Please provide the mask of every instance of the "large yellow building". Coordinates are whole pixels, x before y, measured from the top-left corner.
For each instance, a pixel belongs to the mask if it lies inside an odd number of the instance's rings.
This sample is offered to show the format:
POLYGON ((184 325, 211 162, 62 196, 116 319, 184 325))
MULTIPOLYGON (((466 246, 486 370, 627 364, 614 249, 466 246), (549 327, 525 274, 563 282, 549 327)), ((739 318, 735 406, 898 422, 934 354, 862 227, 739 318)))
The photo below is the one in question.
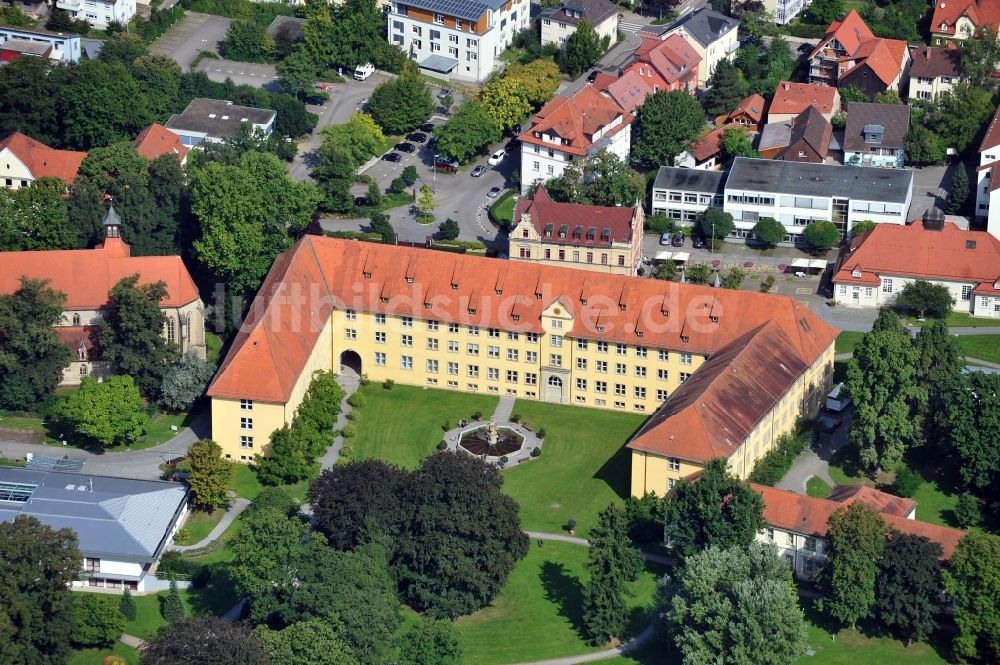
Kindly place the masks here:
MULTIPOLYGON (((308 236, 278 258, 208 392, 212 400, 213 436, 229 459, 246 461, 263 452, 272 431, 291 421, 315 370, 347 366, 377 382, 390 378, 398 383, 653 414, 688 378, 697 377, 705 360, 761 328, 778 327, 784 343, 813 371, 805 383, 827 380, 832 367, 834 331, 794 299, 640 278, 321 237, 308 236)), ((818 388, 812 385, 809 401, 818 403, 818 388)), ((658 454, 648 450, 632 453, 652 458, 658 454)), ((806 406, 799 395, 785 402, 806 406)))

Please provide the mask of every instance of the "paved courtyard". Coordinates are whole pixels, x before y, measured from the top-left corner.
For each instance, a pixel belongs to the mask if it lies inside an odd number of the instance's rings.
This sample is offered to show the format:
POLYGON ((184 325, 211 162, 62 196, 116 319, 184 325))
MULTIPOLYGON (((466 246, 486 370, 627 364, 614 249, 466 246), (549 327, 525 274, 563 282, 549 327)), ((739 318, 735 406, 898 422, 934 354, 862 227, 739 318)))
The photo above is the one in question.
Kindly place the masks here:
POLYGON ((202 51, 213 51, 217 53, 231 22, 230 18, 193 12, 187 12, 183 20, 173 26, 150 47, 151 53, 173 58, 180 65, 183 71, 190 71, 191 65, 202 51))
POLYGON ((259 87, 274 91, 278 90, 278 78, 275 67, 271 64, 249 63, 211 58, 206 58, 195 67, 194 71, 205 72, 209 79, 218 82, 224 82, 227 78, 232 80, 235 84, 259 87))

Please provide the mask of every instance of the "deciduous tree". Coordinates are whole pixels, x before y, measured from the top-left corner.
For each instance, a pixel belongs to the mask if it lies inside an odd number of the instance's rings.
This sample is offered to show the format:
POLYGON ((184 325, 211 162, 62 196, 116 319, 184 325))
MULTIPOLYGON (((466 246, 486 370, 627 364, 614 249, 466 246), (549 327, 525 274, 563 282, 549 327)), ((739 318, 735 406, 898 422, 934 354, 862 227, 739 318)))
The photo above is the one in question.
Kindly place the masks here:
POLYGON ((253 633, 259 640, 273 663, 294 663, 298 665, 356 665, 358 661, 353 650, 343 637, 343 626, 336 622, 314 619, 292 624, 280 630, 273 630, 265 625, 258 626, 253 633))
POLYGON ((876 588, 875 616, 884 624, 908 642, 925 640, 936 627, 934 617, 939 610, 937 599, 941 585, 939 558, 943 552, 941 546, 922 536, 901 533, 894 531, 890 536, 878 565, 876 588))
POLYGON ((869 220, 863 220, 856 222, 852 225, 850 233, 852 239, 862 237, 877 226, 876 222, 869 220))
POLYGON ((954 618, 960 634, 953 640, 953 647, 958 655, 969 659, 978 658, 986 662, 994 662, 1000 659, 1000 605, 995 601, 1000 595, 1000 537, 982 532, 972 531, 962 538, 942 574, 944 590, 954 606, 954 618))
POLYGON ((130 376, 113 376, 99 383, 92 376, 86 376, 81 381, 79 390, 71 393, 54 407, 54 414, 68 429, 91 439, 102 446, 122 445, 136 440, 145 433, 149 423, 149 417, 146 413, 140 391, 130 376))
POLYGON ((996 29, 984 25, 974 35, 958 41, 959 59, 959 69, 962 74, 961 78, 973 85, 981 88, 992 89, 994 82, 994 73, 996 69, 996 63, 1000 62, 1000 44, 997 40, 996 29))
POLYGON ((452 623, 444 620, 434 620, 425 618, 414 624, 401 639, 399 665, 460 665, 462 661, 462 650, 461 643, 452 623))
POLYGON ((730 126, 725 128, 720 143, 723 154, 728 158, 745 157, 754 158, 759 157, 759 154, 753 147, 746 128, 742 126, 730 126))
POLYGON ((857 622, 870 616, 876 601, 876 581, 879 571, 879 560, 885 549, 887 526, 878 512, 860 503, 854 503, 837 510, 829 519, 829 533, 830 555, 816 577, 827 596, 819 601, 819 607, 840 623, 855 626, 857 622))
POLYGON ((229 507, 230 501, 228 493, 232 481, 233 471, 232 463, 224 459, 221 447, 215 442, 209 439, 203 439, 191 445, 188 451, 188 458, 191 468, 188 480, 194 505, 209 510, 229 507))
POLYGON ((996 107, 990 90, 965 84, 960 82, 950 90, 942 93, 936 98, 934 112, 928 116, 929 127, 946 142, 945 148, 954 148, 957 153, 962 154, 972 146, 975 137, 991 118, 996 107))
POLYGON ((384 535, 392 541, 397 539, 408 518, 409 510, 400 502, 404 488, 409 481, 409 474, 395 466, 383 461, 374 459, 354 462, 326 469, 309 487, 309 501, 317 528, 325 534, 331 546, 340 549, 352 549, 374 534, 384 535))
POLYGON ((492 114, 486 105, 476 100, 467 100, 447 122, 436 130, 435 135, 438 139, 437 148, 440 153, 464 163, 491 145, 499 141, 503 132, 494 119, 492 114))
POLYGON ((628 166, 616 155, 607 151, 601 151, 596 155, 579 163, 569 164, 560 177, 550 180, 546 184, 546 191, 553 200, 599 206, 632 206, 639 202, 644 194, 645 182, 642 176, 628 166))
POLYGON ((273 57, 275 48, 274 40, 268 36, 264 27, 253 21, 235 20, 231 22, 221 46, 221 53, 226 59, 248 62, 267 62, 273 57))
POLYGON ((1000 449, 996 444, 996 433, 1000 430, 1000 376, 977 372, 966 376, 959 375, 953 381, 939 403, 942 409, 938 416, 939 429, 946 443, 956 454, 960 476, 965 487, 976 492, 993 491, 1000 480, 1000 449))
POLYGON ((713 248, 727 237, 736 228, 731 214, 718 209, 709 207, 699 214, 696 220, 696 226, 699 234, 711 243, 713 248))
POLYGON ((209 616, 192 618, 162 627, 155 638, 147 642, 142 655, 144 665, 178 665, 185 663, 205 662, 214 665, 273 665, 258 638, 251 634, 248 629, 240 624, 209 616))
POLYGON ((765 217, 760 219, 754 227, 753 231, 755 238, 767 246, 773 247, 783 240, 787 234, 787 230, 782 223, 771 217, 765 217))
POLYGON ((813 24, 823 26, 827 26, 834 21, 840 18, 844 13, 845 9, 843 0, 814 0, 806 12, 806 18, 813 24))
POLYGON ((841 233, 837 226, 831 222, 827 221, 816 221, 807 225, 802 234, 803 238, 810 244, 816 253, 821 254, 827 252, 841 242, 841 233))
POLYGON ((588 20, 582 18, 577 24, 576 29, 566 40, 562 50, 557 57, 561 69, 571 77, 574 78, 595 64, 607 47, 588 20))
POLYGON ((945 155, 945 146, 937 135, 920 122, 912 122, 905 140, 905 152, 907 164, 919 166, 944 163, 945 155))
POLYGON ((947 316, 953 308, 955 301, 947 286, 940 284, 933 284, 925 280, 915 280, 906 284, 896 298, 895 305, 902 310, 916 314, 921 320, 926 315, 939 319, 947 316))
POLYGON ((443 240, 455 240, 460 234, 460 228, 457 222, 453 218, 449 218, 440 225, 438 235, 443 240))
POLYGON ((661 91, 649 96, 638 110, 636 123, 633 128, 632 147, 632 157, 650 168, 654 168, 665 165, 672 166, 674 158, 702 133, 706 125, 705 114, 696 98, 684 90, 667 92, 661 91))
POLYGON ((403 73, 397 78, 380 83, 371 94, 368 106, 371 116, 384 132, 391 134, 402 134, 412 130, 427 119, 435 107, 428 84, 420 77, 416 65, 411 62, 404 69, 403 73))
POLYGON ((142 128, 154 120, 140 86, 123 64, 97 61, 81 61, 70 73, 66 85, 57 96, 63 127, 63 143, 75 149, 83 150, 110 145, 117 142, 132 140, 142 128), (128 100, 129 104, 122 104, 121 100, 128 100))
POLYGON ((623 510, 617 504, 611 504, 600 513, 597 524, 591 533, 587 567, 591 577, 585 588, 583 603, 583 625, 591 643, 597 645, 605 644, 611 639, 623 636, 628 620, 628 609, 625 602, 626 585, 637 578, 643 567, 643 554, 629 542, 627 521, 623 510))
POLYGON ((75 645, 83 647, 107 647, 115 643, 124 631, 126 622, 119 606, 119 601, 113 597, 95 594, 80 593, 75 595, 73 602, 73 616, 75 624, 71 639, 75 645))
POLYGON ((32 182, 30 187, 22 187, 15 190, 0 187, 0 251, 22 251, 64 249, 72 249, 78 246, 80 240, 69 222, 65 193, 66 185, 60 179, 44 177, 32 182))
POLYGON ((197 399, 202 396, 215 371, 215 366, 201 359, 194 350, 189 350, 177 362, 170 366, 165 374, 159 391, 161 404, 168 409, 177 412, 182 412, 190 409, 197 399))

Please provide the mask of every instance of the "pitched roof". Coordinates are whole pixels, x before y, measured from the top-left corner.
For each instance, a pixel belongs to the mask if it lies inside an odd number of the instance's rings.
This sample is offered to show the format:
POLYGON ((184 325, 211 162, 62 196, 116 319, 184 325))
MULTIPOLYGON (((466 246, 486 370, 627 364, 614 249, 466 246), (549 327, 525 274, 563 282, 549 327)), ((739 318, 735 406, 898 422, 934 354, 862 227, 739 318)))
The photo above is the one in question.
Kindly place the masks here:
POLYGON ((866 66, 886 85, 890 85, 899 75, 905 64, 908 51, 907 42, 900 40, 880 38, 876 38, 862 44, 854 52, 842 59, 846 62, 846 69, 839 74, 839 80, 847 77, 866 66))
POLYGON ((941 76, 960 77, 959 63, 960 53, 950 42, 948 47, 914 46, 909 49, 912 62, 910 69, 910 76, 934 79, 941 76))
POLYGON ((136 273, 140 274, 140 285, 164 281, 167 287, 167 294, 160 307, 178 307, 197 300, 199 296, 197 288, 181 258, 177 256, 154 256, 134 257, 128 256, 128 246, 116 239, 110 239, 104 246, 92 249, 4 252, 0 256, 0 294, 10 294, 20 287, 20 278, 47 279, 51 287, 68 295, 64 309, 73 310, 99 309, 107 303, 109 290, 122 279, 136 273))
POLYGON ((885 514, 906 518, 915 510, 917 503, 912 499, 895 496, 864 485, 839 485, 827 496, 828 500, 847 505, 857 502, 885 514))
POLYGON ((631 243, 633 234, 632 223, 635 211, 632 207, 607 207, 555 202, 550 197, 542 184, 534 190, 533 198, 522 198, 518 200, 513 218, 515 225, 521 221, 523 215, 528 214, 532 225, 542 239, 565 244, 593 247, 610 247, 612 243, 631 243), (565 237, 560 237, 561 227, 565 230, 565 237))
MULTIPOLYGON (((796 350, 794 342, 784 328, 774 321, 768 321, 742 335, 717 351, 663 404, 628 444, 629 448, 703 463, 717 457, 728 457, 735 453, 754 428, 781 400, 789 388, 812 363, 816 357, 804 358, 796 350)), ((820 333, 829 333, 829 327, 820 333)))
POLYGON ((828 152, 832 133, 832 125, 820 112, 816 107, 811 105, 806 111, 798 115, 791 124, 788 146, 794 146, 803 141, 816 152, 821 160, 825 159, 828 152))
POLYGON ((623 122, 608 132, 605 136, 609 136, 619 131, 634 118, 630 114, 625 114, 609 96, 589 85, 583 87, 570 97, 556 97, 548 102, 531 118, 529 128, 519 136, 521 141, 546 145, 535 134, 553 134, 563 139, 564 143, 559 146, 560 150, 579 155, 586 155, 593 144, 593 135, 618 117, 623 115, 623 122))
POLYGON ((700 163, 705 161, 714 156, 720 154, 722 150, 721 143, 725 130, 730 124, 711 131, 692 145, 687 151, 700 163))
POLYGON ((582 13, 584 18, 594 27, 598 26, 610 17, 618 12, 618 6, 606 0, 563 0, 560 6, 542 10, 542 14, 552 19, 567 23, 575 26, 581 19, 567 12, 567 9, 582 13))
POLYGON ((833 281, 840 283, 855 283, 864 278, 878 280, 879 275, 891 275, 994 284, 1000 277, 1000 240, 987 233, 961 230, 953 223, 945 222, 941 230, 926 229, 920 221, 905 225, 879 224, 845 255, 839 259, 833 281), (861 279, 851 276, 856 267, 861 271, 861 279))
POLYGON ((133 143, 138 153, 148 160, 153 160, 165 154, 174 154, 182 163, 189 149, 182 144, 178 136, 162 125, 153 122, 142 130, 133 143))
POLYGON ((83 152, 54 149, 19 132, 15 132, 0 141, 0 154, 5 149, 9 149, 14 156, 23 163, 35 180, 44 177, 52 177, 60 179, 67 184, 72 184, 83 160, 87 153, 83 152))
MULTIPOLYGON (((623 110, 630 113, 643 104, 646 97, 654 92, 637 72, 628 71, 618 78, 606 84, 604 88, 608 93, 623 110)), ((596 85, 600 82, 601 74, 594 84, 596 85)))
POLYGON ((980 145, 979 150, 980 153, 995 147, 1000 146, 1000 108, 999 106, 991 121, 980 145))
POLYGON ((833 113, 839 106, 839 91, 834 87, 817 84, 812 84, 781 81, 777 86, 768 111, 768 115, 785 114, 799 114, 814 105, 824 115, 833 113))
POLYGON ((770 122, 766 124, 761 128, 757 146, 757 150, 761 152, 775 148, 784 148, 791 144, 791 134, 793 121, 781 121, 779 122, 770 122))
MULTIPOLYGON (((811 497, 752 483, 751 487, 762 495, 764 502, 764 518, 766 523, 774 527, 801 534, 824 538, 829 535, 829 518, 845 504, 833 500, 811 497)), ((887 525, 902 533, 926 537, 942 546, 942 560, 948 560, 966 532, 950 528, 918 521, 883 512, 882 516, 887 525)))
POLYGON ((677 19, 670 27, 668 32, 672 33, 676 30, 683 28, 694 38, 705 47, 707 47, 740 25, 738 20, 715 11, 706 7, 686 14, 677 19))
POLYGON ((870 146, 865 140, 864 131, 866 127, 878 126, 884 128, 880 146, 891 148, 903 148, 909 127, 910 109, 908 105, 900 104, 885 104, 861 102, 851 102, 845 130, 843 148, 848 151, 867 151, 870 146))
POLYGON ((941 1, 934 3, 934 10, 930 27, 932 33, 939 34, 954 35, 957 21, 962 17, 968 18, 976 28, 987 26, 994 28, 1000 26, 1000 2, 996 0, 948 0, 947 2, 941 1))
POLYGON ((764 97, 758 93, 754 93, 741 100, 736 108, 727 116, 727 120, 735 118, 744 114, 757 122, 761 121, 763 117, 766 104, 764 97))
POLYGON ((542 332, 541 312, 559 299, 575 319, 568 336, 711 354, 773 318, 786 334, 788 347, 804 358, 817 358, 832 342, 837 332, 796 300, 787 297, 682 284, 552 266, 305 235, 289 252, 279 255, 208 392, 212 396, 286 403, 333 307, 385 313, 479 326, 498 326, 526 332, 542 332), (306 296, 305 307, 288 307, 284 299, 273 297, 297 289, 306 296))
POLYGON ((672 34, 662 41, 651 39, 643 39, 642 43, 634 52, 635 61, 629 67, 632 71, 637 68, 636 63, 644 63, 652 66, 662 79, 665 84, 670 85, 686 76, 697 75, 697 69, 701 59, 699 55, 680 34, 672 34))
POLYGON ((834 38, 847 53, 852 53, 864 42, 874 39, 874 34, 856 11, 852 8, 842 19, 833 21, 828 28, 824 36, 810 55, 810 59, 821 50, 834 38))

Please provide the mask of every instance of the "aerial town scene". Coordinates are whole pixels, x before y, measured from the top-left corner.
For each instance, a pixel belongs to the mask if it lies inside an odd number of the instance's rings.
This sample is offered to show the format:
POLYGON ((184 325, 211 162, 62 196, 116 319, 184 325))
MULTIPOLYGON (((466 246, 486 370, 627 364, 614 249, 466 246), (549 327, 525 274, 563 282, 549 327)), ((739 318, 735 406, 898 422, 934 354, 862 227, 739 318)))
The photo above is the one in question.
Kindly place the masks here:
POLYGON ((1000 0, 8 0, 0 4, 0 665, 946 665, 1000 662, 1000 0))

